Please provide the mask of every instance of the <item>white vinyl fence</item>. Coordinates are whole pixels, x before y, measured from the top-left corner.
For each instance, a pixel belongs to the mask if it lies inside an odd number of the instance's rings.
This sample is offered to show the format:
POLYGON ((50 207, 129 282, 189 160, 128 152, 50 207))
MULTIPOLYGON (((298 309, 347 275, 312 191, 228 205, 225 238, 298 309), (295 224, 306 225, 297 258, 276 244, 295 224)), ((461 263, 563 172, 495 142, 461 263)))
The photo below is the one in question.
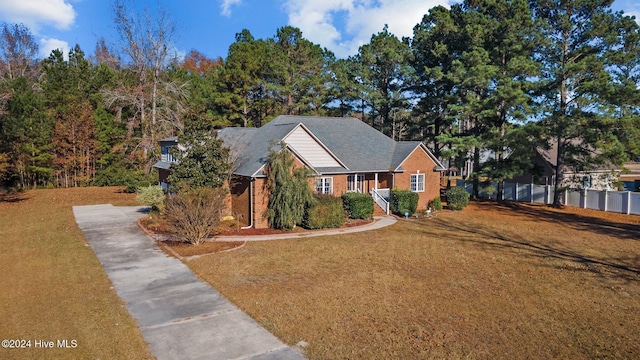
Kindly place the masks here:
MULTIPOLYGON (((640 215, 640 193, 627 191, 622 192, 618 191, 603 191, 584 189, 582 190, 568 190, 563 193, 561 197, 561 201, 564 205, 583 208, 627 214, 631 214, 640 215)), ((547 185, 522 184, 516 183, 504 183, 503 199, 511 201, 527 202, 549 204, 553 203, 553 186, 547 185)), ((479 191, 480 198, 496 198, 497 185, 493 185, 494 191, 490 194, 485 191, 479 191)), ((472 195, 472 184, 466 184, 464 180, 457 180, 456 186, 463 187, 472 195)))

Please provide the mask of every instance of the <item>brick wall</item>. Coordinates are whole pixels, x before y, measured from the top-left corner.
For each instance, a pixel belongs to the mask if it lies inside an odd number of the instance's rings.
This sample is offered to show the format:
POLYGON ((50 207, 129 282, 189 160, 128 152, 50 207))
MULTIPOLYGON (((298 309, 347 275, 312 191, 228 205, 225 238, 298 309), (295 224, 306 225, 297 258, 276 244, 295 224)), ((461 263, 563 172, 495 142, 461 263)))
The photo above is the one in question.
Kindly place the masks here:
POLYGON ((268 218, 264 216, 266 211, 268 207, 268 198, 269 194, 266 188, 266 178, 256 178, 254 182, 253 201, 254 206, 253 211, 253 216, 254 222, 253 226, 257 229, 269 228, 268 218))
POLYGON ((231 181, 230 187, 231 197, 231 202, 234 215, 239 223, 243 226, 249 225, 250 219, 250 209, 249 198, 251 182, 249 177, 234 176, 231 181))
POLYGON ((394 176, 394 187, 404 190, 410 190, 411 175, 418 173, 425 174, 425 192, 419 192, 418 210, 425 210, 428 202, 436 197, 440 195, 440 172, 433 170, 436 165, 422 148, 418 148, 400 165, 406 171, 403 173, 396 173, 394 176))

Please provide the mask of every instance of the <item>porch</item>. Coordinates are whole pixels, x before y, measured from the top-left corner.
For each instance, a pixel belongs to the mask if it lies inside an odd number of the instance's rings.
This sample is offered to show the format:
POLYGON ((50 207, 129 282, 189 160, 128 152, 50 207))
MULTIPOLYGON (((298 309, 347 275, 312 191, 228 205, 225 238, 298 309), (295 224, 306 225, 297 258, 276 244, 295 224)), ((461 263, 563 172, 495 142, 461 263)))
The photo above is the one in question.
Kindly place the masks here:
POLYGON ((364 174, 354 174, 346 176, 346 192, 370 193, 375 203, 374 212, 376 216, 389 214, 389 206, 390 190, 393 185, 393 173, 366 173, 364 174))

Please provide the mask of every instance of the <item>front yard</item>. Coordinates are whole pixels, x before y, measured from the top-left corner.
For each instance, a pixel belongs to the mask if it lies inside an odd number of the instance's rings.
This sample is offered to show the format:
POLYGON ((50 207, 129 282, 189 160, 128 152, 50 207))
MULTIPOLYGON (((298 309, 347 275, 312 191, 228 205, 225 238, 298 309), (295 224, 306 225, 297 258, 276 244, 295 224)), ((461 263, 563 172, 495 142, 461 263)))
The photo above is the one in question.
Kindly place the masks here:
POLYGON ((81 188, 29 191, 16 197, 0 198, 0 275, 0 339, 22 340, 23 348, 0 348, 0 359, 143 359, 152 357, 134 320, 129 314, 124 304, 117 295, 99 262, 76 225, 71 206, 110 203, 117 205, 136 205, 134 195, 121 193, 119 188, 81 188))
MULTIPOLYGON (((186 262, 195 272, 291 346, 301 341, 309 343, 305 354, 311 359, 365 358, 635 358, 640 352, 640 217, 568 208, 564 210, 528 205, 498 206, 492 203, 473 203, 462 212, 439 212, 435 218, 402 220, 394 226, 376 231, 337 236, 249 243, 237 250, 203 256, 186 262)), ((0 349, 0 358, 151 358, 141 334, 73 220, 71 205, 97 204, 134 205, 133 196, 119 193, 112 188, 31 191, 20 197, 0 202, 0 243, 2 247, 0 254, 0 338, 32 340, 30 349, 0 349), (34 341, 77 340, 77 348, 34 349, 34 341)))
POLYGON ((241 249, 202 257, 187 262, 194 271, 280 338, 292 345, 302 341, 309 343, 306 354, 310 359, 363 358, 635 358, 640 352, 640 217, 568 208, 564 210, 528 205, 498 206, 492 203, 473 203, 462 212, 441 212, 434 218, 402 221, 391 227, 371 232, 331 237, 249 243, 241 249))

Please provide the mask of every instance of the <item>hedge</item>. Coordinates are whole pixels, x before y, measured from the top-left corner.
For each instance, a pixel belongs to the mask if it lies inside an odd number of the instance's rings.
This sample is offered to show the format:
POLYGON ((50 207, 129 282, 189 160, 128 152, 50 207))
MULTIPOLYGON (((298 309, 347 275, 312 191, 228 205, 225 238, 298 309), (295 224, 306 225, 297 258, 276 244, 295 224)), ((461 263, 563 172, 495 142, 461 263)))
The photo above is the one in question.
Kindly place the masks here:
POLYGON ((327 195, 315 195, 315 201, 306 210, 302 226, 309 229, 338 228, 343 225, 345 218, 342 202, 340 198, 327 195))
POLYGON ((372 218, 374 210, 374 202, 372 197, 366 194, 353 192, 351 193, 346 193, 342 195, 342 200, 344 209, 346 210, 350 218, 357 219, 368 219, 372 218))
POLYGON ((419 195, 417 193, 406 190, 402 190, 392 189, 390 196, 390 211, 398 215, 403 216, 405 212, 408 212, 413 215, 416 211, 419 199, 419 195))

